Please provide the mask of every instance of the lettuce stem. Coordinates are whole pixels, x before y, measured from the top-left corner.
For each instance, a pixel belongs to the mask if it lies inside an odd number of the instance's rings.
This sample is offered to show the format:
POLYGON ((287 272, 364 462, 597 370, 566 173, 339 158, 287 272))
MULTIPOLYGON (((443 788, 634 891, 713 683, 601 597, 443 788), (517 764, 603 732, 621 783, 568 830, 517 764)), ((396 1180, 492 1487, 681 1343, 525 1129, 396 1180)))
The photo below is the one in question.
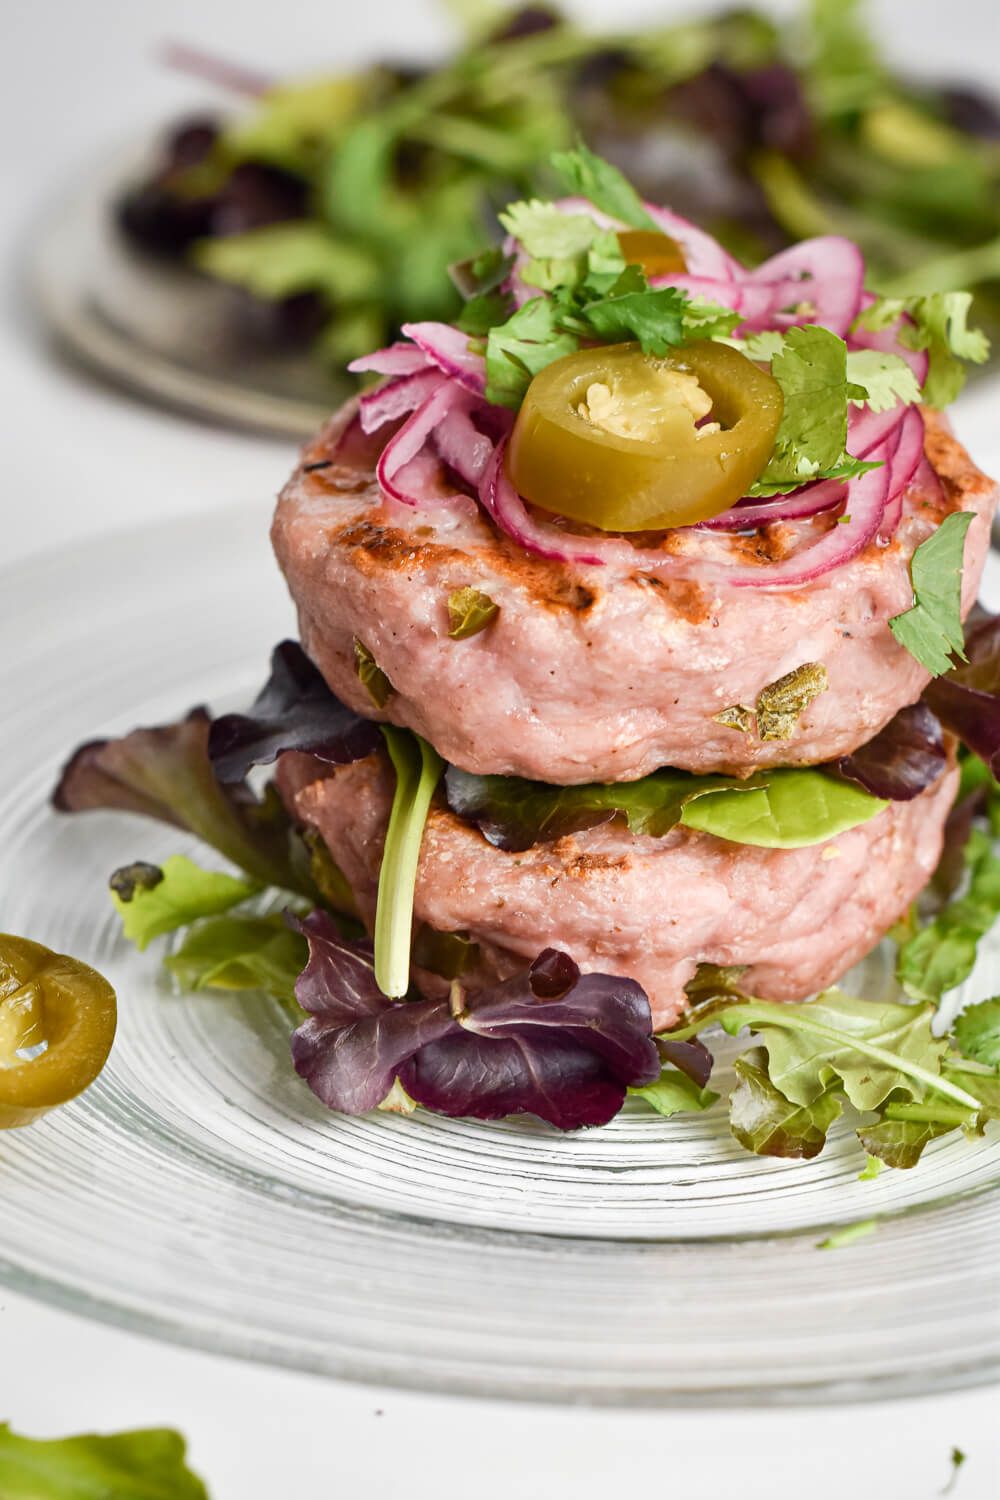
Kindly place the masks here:
POLYGON ((396 785, 386 836, 379 881, 374 936, 376 982, 383 993, 390 998, 400 998, 406 995, 409 985, 414 893, 421 845, 431 799, 443 771, 443 762, 430 745, 418 735, 389 726, 381 726, 396 775, 396 785))

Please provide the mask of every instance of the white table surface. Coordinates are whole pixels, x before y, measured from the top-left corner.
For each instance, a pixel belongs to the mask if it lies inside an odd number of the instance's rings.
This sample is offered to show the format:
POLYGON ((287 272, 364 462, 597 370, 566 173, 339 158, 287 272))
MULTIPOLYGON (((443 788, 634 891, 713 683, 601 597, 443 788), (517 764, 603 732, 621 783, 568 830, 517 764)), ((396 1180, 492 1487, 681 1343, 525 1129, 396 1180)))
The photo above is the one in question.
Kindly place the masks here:
MULTIPOLYGON (((871 1406, 738 1412, 610 1412, 523 1406, 394 1393, 263 1368, 154 1343, 0 1291, 0 1418, 37 1435, 166 1423, 182 1428, 216 1500, 306 1500, 374 1494, 385 1500, 441 1500, 466 1491, 478 1500, 603 1497, 614 1491, 783 1497, 931 1500, 948 1478, 953 1444, 969 1455, 954 1492, 963 1500, 994 1500, 1000 1492, 1000 1435, 995 1388, 871 1406)), ((224 0, 5 0, 0 192, 3 269, 0 291, 0 384, 4 397, 2 558, 4 563, 75 538, 274 492, 290 464, 292 445, 213 429, 133 402, 59 361, 34 325, 23 288, 32 223, 49 199, 106 145, 186 108, 212 102, 207 91, 156 66, 155 44, 176 37, 272 70, 317 68, 332 59, 348 63, 378 48, 384 53, 430 52, 449 28, 430 0, 290 0, 253 7, 224 0)), ((994 0, 882 0, 875 12, 899 53, 918 66, 989 76, 995 53, 994 0)), ((990 394, 969 396, 957 424, 982 463, 1000 468, 990 394)), ((656 16, 681 9, 676 0, 615 6, 615 15, 656 16)), ((591 0, 573 8, 600 18, 608 9, 591 0)), ((722 1288, 738 1316, 738 1288, 722 1288)), ((0 1248, 2 1253, 2 1161, 0 1157, 0 1248)))

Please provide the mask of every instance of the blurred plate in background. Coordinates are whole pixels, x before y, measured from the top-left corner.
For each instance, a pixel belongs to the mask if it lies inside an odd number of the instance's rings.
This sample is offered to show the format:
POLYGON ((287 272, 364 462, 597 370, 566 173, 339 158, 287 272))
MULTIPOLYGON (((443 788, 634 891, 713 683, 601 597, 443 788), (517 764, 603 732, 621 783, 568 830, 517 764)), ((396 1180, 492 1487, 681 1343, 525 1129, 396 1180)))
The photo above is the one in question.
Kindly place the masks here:
POLYGON ((177 264, 161 263, 131 251, 116 228, 113 207, 125 186, 140 175, 150 149, 136 148, 113 157, 97 171, 80 173, 74 191, 62 198, 44 220, 32 250, 31 273, 36 301, 52 333, 70 352, 128 391, 198 416, 259 431, 297 437, 309 436, 353 387, 327 376, 307 348, 281 352, 249 337, 232 311, 237 293, 177 264))

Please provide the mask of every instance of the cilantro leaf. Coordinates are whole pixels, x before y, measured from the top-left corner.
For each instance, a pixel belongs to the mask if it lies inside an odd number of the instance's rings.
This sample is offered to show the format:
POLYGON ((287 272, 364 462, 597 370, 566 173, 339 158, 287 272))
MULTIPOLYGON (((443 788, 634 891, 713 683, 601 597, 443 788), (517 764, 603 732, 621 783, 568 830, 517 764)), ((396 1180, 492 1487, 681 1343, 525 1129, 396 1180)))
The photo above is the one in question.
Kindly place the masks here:
POLYGON ((732 309, 700 298, 689 299, 684 310, 684 328, 686 339, 718 339, 730 337, 741 320, 741 315, 732 309))
POLYGON ((545 259, 567 259, 585 253, 602 231, 593 219, 585 215, 563 213, 554 203, 537 200, 515 202, 499 214, 500 223, 530 256, 545 259))
POLYGON ((954 655, 965 661, 964 636, 960 610, 962 573, 965 538, 973 517, 969 512, 954 512, 945 519, 933 534, 916 549, 911 562, 910 571, 915 603, 909 610, 891 619, 888 624, 897 641, 934 676, 942 676, 952 668, 954 655))
MULTIPOLYGON (((967 322, 972 300, 971 292, 944 292, 913 299, 907 306, 915 325, 913 347, 927 349, 930 365, 923 389, 923 399, 931 406, 942 408, 956 398, 965 383, 966 373, 960 361, 964 360, 979 364, 986 361, 989 351, 989 341, 979 329, 969 329, 967 322)), ((902 335, 904 342, 910 343, 905 328, 902 335)))
POLYGON ((953 1028, 956 1041, 966 1057, 993 1067, 1000 1067, 1000 998, 994 997, 965 1008, 957 1018, 953 1028))
POLYGON ((455 287, 464 298, 471 298, 477 295, 498 290, 510 274, 514 261, 513 255, 505 255, 501 247, 495 245, 478 255, 451 264, 448 268, 449 277, 455 287))
POLYGON ((969 873, 968 886, 964 893, 951 901, 937 916, 903 944, 898 955, 897 976, 905 991, 915 999, 937 1002, 943 994, 959 985, 973 971, 979 940, 989 932, 1000 914, 1000 859, 994 854, 990 837, 982 829, 973 829, 966 849, 965 858, 969 873))
POLYGON ((580 315, 587 320, 598 336, 611 342, 636 339, 645 354, 662 355, 685 340, 684 313, 687 302, 686 294, 678 288, 668 287, 613 295, 585 304, 580 315))
POLYGON ((860 388, 861 394, 850 399, 866 404, 876 413, 889 410, 899 404, 912 404, 920 401, 920 386, 911 368, 901 356, 873 349, 850 350, 847 355, 846 370, 848 384, 860 388))
POLYGON ((504 323, 489 330, 486 353, 487 381, 486 396, 489 401, 514 408, 518 407, 534 375, 558 358, 575 351, 579 345, 578 337, 560 328, 557 308, 551 300, 540 297, 529 300, 504 323))
POLYGON ((225 873, 205 870, 183 855, 173 855, 164 860, 162 867, 140 866, 142 873, 137 880, 133 874, 137 867, 127 867, 112 877, 112 900, 121 918, 124 935, 142 951, 155 937, 177 930, 201 917, 224 912, 248 899, 261 887, 225 873))
POLYGON ((845 448, 847 425, 846 383, 846 344, 829 330, 814 325, 788 329, 782 348, 772 357, 771 372, 781 387, 784 398, 784 410, 776 441, 776 458, 786 455, 798 466, 806 465, 808 473, 832 467, 839 463, 845 448))
POLYGON ((817 324, 789 328, 777 347, 774 334, 757 335, 746 343, 749 358, 771 357, 771 372, 783 391, 784 408, 771 460, 748 493, 758 498, 794 489, 819 478, 849 479, 877 465, 853 458, 846 451, 848 405, 851 392, 847 375, 847 348, 843 339, 817 324))
POLYGON ((0 1424, 0 1493, 8 1500, 92 1500, 101 1495, 119 1500, 208 1500, 208 1493, 200 1479, 187 1467, 185 1442, 178 1433, 165 1429, 130 1431, 112 1435, 85 1435, 57 1440, 34 1440, 13 1433, 7 1424, 0 1424))
POLYGON ((638 194, 620 171, 580 142, 573 150, 554 153, 549 160, 569 192, 584 197, 603 212, 633 227, 660 231, 656 222, 646 211, 638 194))
POLYGON ((513 309, 513 302, 509 295, 498 291, 479 293, 471 298, 465 304, 455 322, 456 327, 474 337, 487 337, 491 328, 505 322, 509 317, 513 309))
POLYGON ((943 408, 956 398, 965 383, 965 371, 962 362, 984 363, 989 353, 989 341, 980 330, 970 328, 967 323, 973 295, 968 292, 937 292, 929 295, 879 299, 857 319, 859 326, 874 331, 885 331, 900 322, 898 337, 903 345, 914 350, 926 350, 929 358, 928 371, 921 393, 923 401, 934 407, 943 408))

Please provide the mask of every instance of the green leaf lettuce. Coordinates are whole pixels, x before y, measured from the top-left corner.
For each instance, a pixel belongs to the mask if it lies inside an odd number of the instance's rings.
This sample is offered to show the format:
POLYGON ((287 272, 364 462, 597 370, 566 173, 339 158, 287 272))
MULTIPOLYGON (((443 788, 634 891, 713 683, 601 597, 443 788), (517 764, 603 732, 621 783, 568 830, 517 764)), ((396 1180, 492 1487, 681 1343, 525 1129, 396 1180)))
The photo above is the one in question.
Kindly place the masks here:
POLYGON ((163 1429, 140 1430, 105 1436, 85 1435, 58 1440, 34 1440, 14 1434, 8 1425, 0 1423, 0 1495, 5 1500, 208 1500, 207 1488, 187 1465, 185 1442, 178 1433, 163 1429))

